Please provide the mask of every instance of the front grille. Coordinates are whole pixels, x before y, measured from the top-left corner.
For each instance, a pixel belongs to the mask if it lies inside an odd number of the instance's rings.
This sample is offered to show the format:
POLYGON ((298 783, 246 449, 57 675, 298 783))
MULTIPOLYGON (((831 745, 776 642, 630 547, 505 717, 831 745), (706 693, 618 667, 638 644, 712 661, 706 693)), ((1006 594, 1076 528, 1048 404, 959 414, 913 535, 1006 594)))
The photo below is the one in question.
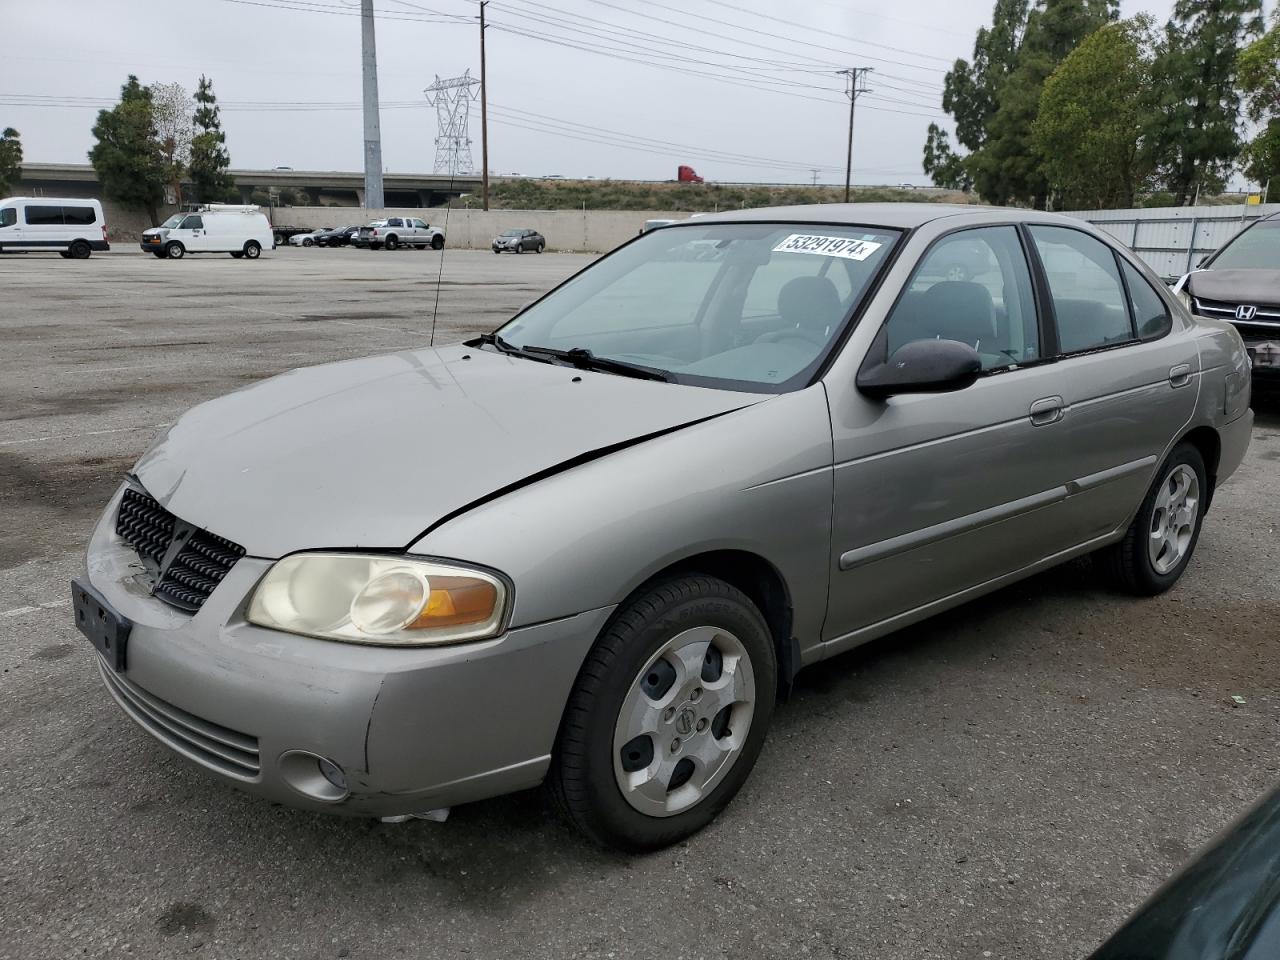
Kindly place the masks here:
POLYGON ((1226 320, 1233 323, 1243 335, 1263 337, 1275 337, 1280 331, 1280 306, 1244 304, 1198 298, 1194 298, 1195 313, 1208 317, 1226 320), (1236 315, 1237 307, 1242 306, 1254 306, 1256 311, 1253 317, 1247 321, 1237 319, 1236 315))
POLYGON ((172 749, 203 765, 220 773, 243 780, 254 780, 260 772, 259 742, 255 737, 235 731, 189 713, 152 695, 100 662, 99 668, 108 689, 120 705, 133 720, 172 749))
POLYGON ((116 533, 133 547, 157 579, 152 594, 170 605, 193 613, 200 608, 238 559, 245 555, 244 548, 226 539, 194 527, 178 519, 152 498, 138 490, 126 489, 117 516, 116 533))

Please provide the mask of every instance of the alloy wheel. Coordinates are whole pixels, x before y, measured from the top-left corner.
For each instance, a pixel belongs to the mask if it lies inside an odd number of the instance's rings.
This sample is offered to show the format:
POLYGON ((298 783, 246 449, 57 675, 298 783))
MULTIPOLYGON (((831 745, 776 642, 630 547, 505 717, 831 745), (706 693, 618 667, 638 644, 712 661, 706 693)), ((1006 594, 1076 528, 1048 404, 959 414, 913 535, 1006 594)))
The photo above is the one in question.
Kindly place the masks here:
POLYGON ((1148 555, 1153 568, 1161 575, 1169 573, 1184 559, 1193 540, 1200 503, 1199 481, 1194 470, 1186 464, 1178 464, 1167 475, 1157 493, 1151 516, 1148 544, 1148 555))

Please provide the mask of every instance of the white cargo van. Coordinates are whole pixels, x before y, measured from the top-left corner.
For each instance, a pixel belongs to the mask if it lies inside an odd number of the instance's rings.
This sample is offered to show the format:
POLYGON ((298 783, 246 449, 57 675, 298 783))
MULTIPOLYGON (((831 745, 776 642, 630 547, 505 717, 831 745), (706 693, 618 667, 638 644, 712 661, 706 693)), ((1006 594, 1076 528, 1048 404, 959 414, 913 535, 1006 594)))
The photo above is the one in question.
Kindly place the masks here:
POLYGON ((141 248, 159 258, 179 259, 189 253, 228 253, 234 258, 256 259, 265 250, 274 249, 273 233, 267 218, 256 205, 237 205, 209 204, 189 213, 175 214, 159 227, 145 230, 140 243, 141 248))
POLYGON ((95 251, 110 250, 100 201, 92 199, 33 198, 15 197, 0 200, 0 251, 40 251, 57 252, 65 258, 86 259, 95 251))

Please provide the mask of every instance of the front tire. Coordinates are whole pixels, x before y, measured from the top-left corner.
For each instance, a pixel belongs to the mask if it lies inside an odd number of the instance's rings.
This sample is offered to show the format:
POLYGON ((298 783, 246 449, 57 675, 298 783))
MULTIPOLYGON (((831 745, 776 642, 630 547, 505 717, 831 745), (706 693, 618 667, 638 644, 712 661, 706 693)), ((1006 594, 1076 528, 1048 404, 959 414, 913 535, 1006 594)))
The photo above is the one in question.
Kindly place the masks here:
POLYGON ((535 253, 539 254, 543 253, 545 247, 545 243, 539 243, 535 249, 535 253))
POLYGON ((758 609, 734 586, 710 576, 692 574, 655 583, 619 611, 588 654, 569 699, 556 743, 548 785, 559 807, 574 825, 601 844, 632 851, 654 850, 674 843, 705 827, 726 806, 746 780, 762 748, 774 708, 777 667, 771 635, 758 609))
POLYGON ((251 240, 246 242, 242 252, 246 258, 253 260, 259 258, 262 249, 260 244, 257 241, 251 240))
POLYGON ((301 245, 304 247, 309 247, 313 245, 314 241, 308 238, 301 240, 301 245))
POLYGON ((182 259, 185 255, 185 249, 181 243, 175 242, 171 242, 166 247, 164 252, 166 257, 170 259, 182 259))
POLYGON ((243 251, 231 251, 230 256, 235 259, 240 259, 244 257, 243 251))
POLYGON ((1189 563, 1198 541, 1209 491, 1207 472, 1202 455, 1194 445, 1183 441, 1170 453, 1124 537, 1098 554, 1103 574, 1117 588, 1136 595, 1151 596, 1165 592, 1175 584, 1189 563))

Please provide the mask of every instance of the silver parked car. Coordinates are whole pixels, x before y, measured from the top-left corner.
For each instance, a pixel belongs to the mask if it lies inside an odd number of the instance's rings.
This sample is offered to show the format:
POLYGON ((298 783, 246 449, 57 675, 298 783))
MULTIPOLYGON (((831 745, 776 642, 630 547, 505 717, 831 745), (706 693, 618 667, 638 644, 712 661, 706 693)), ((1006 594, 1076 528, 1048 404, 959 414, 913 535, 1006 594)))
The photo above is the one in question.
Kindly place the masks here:
POLYGON ((1245 456, 1252 421, 1248 355, 1230 323, 1190 316, 1145 266, 1104 234, 1078 220, 1028 211, 893 204, 778 208, 708 216, 644 234, 568 280, 495 332, 463 344, 301 369, 194 408, 157 440, 111 500, 89 543, 86 574, 73 585, 76 621, 98 648, 102 679, 125 713, 164 744, 228 782, 272 800, 335 813, 390 817, 429 812, 546 782, 571 820, 596 839, 632 850, 668 845, 707 824, 745 782, 768 732, 777 693, 803 667, 1082 554, 1095 553, 1115 584, 1138 595, 1166 591, 1186 569, 1215 491, 1245 456), (977 273, 952 280, 957 245, 977 273))

